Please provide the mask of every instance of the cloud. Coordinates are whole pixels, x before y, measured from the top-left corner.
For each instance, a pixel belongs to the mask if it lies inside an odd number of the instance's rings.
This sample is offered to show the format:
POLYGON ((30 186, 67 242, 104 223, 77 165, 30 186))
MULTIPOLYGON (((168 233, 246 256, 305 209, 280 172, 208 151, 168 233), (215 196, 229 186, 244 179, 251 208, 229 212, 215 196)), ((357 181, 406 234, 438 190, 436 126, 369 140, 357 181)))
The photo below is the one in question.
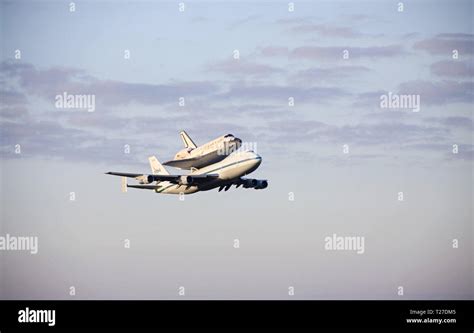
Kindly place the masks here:
POLYGON ((436 34, 436 38, 443 38, 460 39, 474 39, 474 34, 464 33, 441 33, 437 35, 436 34))
POLYGON ((321 82, 339 80, 348 78, 352 76, 359 76, 363 74, 367 73, 371 71, 368 67, 362 66, 336 66, 334 67, 323 68, 321 67, 315 67, 302 70, 296 73, 291 79, 293 81, 301 84, 305 84, 317 82, 321 82))
POLYGON ((431 140, 436 141, 444 138, 448 131, 442 128, 431 126, 425 126, 412 124, 408 124, 400 122, 381 122, 383 123, 367 124, 362 123, 357 125, 346 125, 329 130, 326 134, 329 138, 336 142, 348 142, 355 143, 359 145, 397 144, 401 142, 409 142, 423 140, 431 140))
POLYGON ((439 34, 433 38, 426 39, 416 42, 413 46, 414 49, 422 50, 434 55, 444 54, 445 55, 452 55, 453 50, 457 50, 461 54, 474 54, 474 34, 458 33, 443 33, 439 34))
POLYGON ((28 103, 28 101, 25 94, 19 92, 12 89, 8 89, 8 90, 2 87, 0 87, 0 98, 1 104, 2 106, 6 106, 23 105, 28 103))
POLYGON ((447 80, 444 81, 434 82, 419 80, 404 82, 399 85, 398 94, 416 94, 420 95, 420 99, 421 105, 440 105, 452 103, 472 103, 474 99, 474 82, 459 82, 447 80))
POLYGON ((98 81, 93 83, 89 86, 89 90, 96 94, 98 99, 109 105, 125 105, 133 102, 148 105, 167 103, 177 103, 178 99, 182 96, 188 97, 209 95, 213 93, 218 89, 215 84, 207 82, 186 82, 163 84, 151 84, 129 83, 118 81, 98 81))
POLYGON ((350 95, 342 89, 333 87, 319 87, 303 88, 292 86, 266 85, 234 85, 225 93, 218 96, 221 98, 227 99, 258 100, 263 100, 282 101, 282 103, 288 103, 288 98, 292 96, 295 100, 295 103, 302 102, 308 102, 313 101, 322 102, 330 100, 337 97, 342 97, 350 95))
POLYGON ((301 120, 289 119, 285 120, 271 121, 268 128, 278 128, 278 131, 270 132, 279 143, 297 143, 306 142, 340 144, 353 144, 363 146, 397 145, 411 143, 438 142, 443 140, 449 135, 449 130, 443 127, 412 124, 409 124, 398 121, 371 123, 361 123, 353 125, 334 125, 312 120, 301 120))
POLYGON ((17 119, 21 119, 25 118, 28 114, 28 109, 24 106, 6 106, 1 108, 0 109, 0 118, 10 119, 12 120, 17 119))
POLYGON ((354 30, 352 27, 335 26, 319 24, 301 24, 291 28, 290 31, 293 33, 311 33, 311 34, 315 33, 322 36, 332 38, 354 38, 363 36, 363 34, 354 30))
POLYGON ((195 139, 199 137, 209 139, 209 129, 212 128, 216 135, 234 131, 240 135, 247 133, 245 128, 230 122, 223 122, 181 117, 171 119, 166 117, 135 117, 127 119, 108 114, 88 113, 76 113, 72 114, 62 114, 52 120, 37 119, 32 117, 28 117, 19 121, 11 121, 0 118, 1 137, 0 153, 3 158, 35 157, 48 158, 58 158, 73 161, 92 161, 96 163, 142 164, 150 154, 156 154, 163 159, 170 158, 181 146, 178 133, 180 129, 188 129, 195 139), (21 155, 14 154, 16 144, 21 144, 21 155), (124 153, 124 145, 128 145, 132 148, 130 154, 124 153))
POLYGON ((375 18, 371 15, 363 14, 351 14, 349 15, 344 15, 343 18, 345 20, 349 20, 352 22, 362 22, 370 20, 375 18))
POLYGON ((164 84, 130 83, 116 80, 101 80, 86 74, 83 70, 73 68, 55 67, 43 70, 37 68, 30 64, 18 64, 12 61, 4 61, 0 66, 0 76, 10 82, 17 81, 20 89, 31 95, 39 96, 53 103, 56 95, 61 94, 65 91, 70 94, 95 94, 97 103, 113 106, 134 103, 149 105, 168 103, 177 103, 179 97, 184 96, 188 97, 209 95, 214 93, 218 88, 214 83, 201 81, 187 82, 171 82, 164 84))
MULTIPOLYGON (((457 156, 461 159, 467 161, 474 161, 474 145, 468 144, 464 145, 460 145, 458 154, 455 156, 457 156)), ((451 157, 454 154, 450 154, 451 157)))
POLYGON ((410 33, 406 33, 402 35, 402 39, 411 39, 416 38, 420 36, 420 33, 416 32, 408 32, 410 33))
POLYGON ((263 56, 269 57, 288 56, 290 53, 290 51, 288 47, 276 46, 269 46, 261 49, 260 52, 263 56))
POLYGON ((128 117, 131 113, 122 113, 111 107, 136 103, 146 106, 170 102, 177 103, 180 96, 208 96, 215 93, 216 87, 213 83, 201 82, 174 82, 163 84, 130 83, 121 81, 103 80, 88 75, 85 71, 73 68, 57 67, 39 69, 30 64, 10 61, 0 62, 0 77, 2 97, 2 109, 0 113, 1 139, 0 152, 6 157, 37 156, 48 158, 61 158, 73 160, 96 161, 133 162, 143 158, 142 152, 164 147, 163 139, 157 142, 157 135, 169 137, 171 133, 176 134, 184 117, 166 115, 151 117, 141 117, 135 111, 132 118, 128 117), (65 91, 71 94, 96 94, 96 99, 108 112, 79 112, 74 111, 40 112, 44 108, 44 104, 28 103, 32 96, 41 98, 48 102, 54 103, 54 96, 65 91), (123 149, 124 143, 134 147, 133 154, 124 156, 123 149), (13 152, 16 144, 22 145, 22 154, 18 156, 13 152))
POLYGON ((331 46, 327 47, 317 46, 308 46, 298 47, 291 50, 287 48, 279 46, 270 46, 261 49, 261 55, 270 57, 285 56, 295 59, 317 60, 336 59, 341 59, 346 49, 349 53, 349 58, 353 59, 368 58, 372 59, 377 58, 390 58, 406 54, 407 53, 401 45, 395 44, 384 46, 361 47, 339 46, 331 46))
POLYGON ((211 21, 211 18, 204 16, 196 16, 191 18, 191 22, 196 23, 206 23, 211 21))
POLYGON ((387 94, 388 92, 384 90, 375 90, 377 91, 372 91, 361 93, 358 94, 355 99, 352 105, 355 107, 373 107, 380 108, 380 97, 383 95, 387 94))
POLYGON ((430 66, 430 70, 432 74, 439 76, 448 77, 459 77, 472 78, 474 75, 474 67, 472 61, 449 60, 445 60, 434 63, 430 66))
POLYGON ((213 64, 207 66, 206 70, 210 72, 219 72, 221 73, 232 74, 250 76, 255 76, 268 75, 280 73, 285 72, 282 69, 264 64, 260 64, 241 59, 238 60, 234 59, 231 59, 224 61, 213 64))
POLYGON ((314 21, 315 17, 313 16, 301 16, 299 17, 295 17, 278 19, 274 22, 278 25, 287 26, 296 25, 304 23, 308 23, 308 24, 314 21))
MULTIPOLYGON (((381 35, 374 35, 360 32, 349 25, 340 25, 336 23, 321 23, 322 19, 311 17, 297 17, 299 18, 280 19, 276 21, 277 24, 288 27, 288 31, 292 34, 316 34, 322 37, 329 38, 347 38, 349 39, 363 37, 378 37, 381 35)), ((358 23, 368 21, 371 17, 364 14, 357 14, 353 15, 345 15, 339 18, 340 22, 358 23)))
POLYGON ((12 158, 39 156, 46 158, 59 158, 76 161, 81 160, 92 160, 98 162, 109 160, 118 161, 123 153, 123 142, 121 147, 117 144, 117 140, 109 139, 78 129, 66 128, 56 121, 41 121, 30 119, 26 122, 6 122, 2 121, 0 124, 2 131, 0 152, 3 158, 7 157, 12 158), (21 147, 21 154, 14 154, 14 148, 18 143, 21 147), (113 147, 116 143, 118 147, 113 147))
POLYGON ((231 30, 238 28, 246 24, 257 21, 262 18, 261 17, 261 16, 257 14, 253 14, 255 15, 251 15, 242 19, 240 19, 234 22, 230 25, 228 29, 231 30))
POLYGON ((338 58, 342 57, 344 51, 348 49, 350 58, 370 58, 393 57, 401 55, 405 53, 401 45, 389 45, 387 46, 365 47, 300 47, 293 50, 291 57, 297 58, 310 59, 338 58))
MULTIPOLYGON (((420 95, 420 102, 422 110, 424 105, 443 105, 453 103, 473 103, 474 99, 474 82, 469 81, 463 82, 459 82, 450 80, 436 81, 414 80, 401 83, 394 94, 403 95, 420 95)), ((385 90, 376 90, 358 94, 353 104, 354 107, 369 107, 380 108, 380 97, 389 93, 385 90)))
POLYGON ((470 162, 474 160, 474 145, 470 144, 458 144, 458 153, 454 154, 453 151, 453 143, 436 143, 438 144, 430 143, 422 143, 420 144, 414 144, 404 145, 402 149, 410 149, 420 151, 432 151, 438 153, 444 153, 444 159, 448 161, 464 160, 470 162))
POLYGON ((464 129, 470 131, 474 130, 474 126, 473 121, 472 119, 468 117, 458 116, 450 116, 446 117, 430 117, 426 118, 426 121, 437 124, 447 127, 450 127, 456 129, 464 129))

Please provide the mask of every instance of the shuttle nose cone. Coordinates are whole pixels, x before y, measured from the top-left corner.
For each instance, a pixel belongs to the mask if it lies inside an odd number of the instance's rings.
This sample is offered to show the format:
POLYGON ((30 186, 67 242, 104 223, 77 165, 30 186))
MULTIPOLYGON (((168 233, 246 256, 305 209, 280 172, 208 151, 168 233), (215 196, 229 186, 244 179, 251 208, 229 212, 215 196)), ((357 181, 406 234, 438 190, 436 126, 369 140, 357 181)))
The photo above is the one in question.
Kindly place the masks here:
POLYGON ((233 143, 235 145, 236 149, 239 149, 240 148, 242 144, 242 140, 238 138, 234 138, 233 143))

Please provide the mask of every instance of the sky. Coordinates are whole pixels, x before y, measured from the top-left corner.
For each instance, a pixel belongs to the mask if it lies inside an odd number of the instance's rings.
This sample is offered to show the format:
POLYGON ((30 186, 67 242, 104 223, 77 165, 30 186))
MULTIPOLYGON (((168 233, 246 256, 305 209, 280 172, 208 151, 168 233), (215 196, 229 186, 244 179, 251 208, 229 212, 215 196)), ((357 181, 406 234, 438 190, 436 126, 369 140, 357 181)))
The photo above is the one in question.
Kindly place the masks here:
POLYGON ((240 2, 234 1, 184 1, 184 12, 177 1, 75 1, 73 12, 69 1, 0 1, 0 104, 1 207, 0 235, 38 236, 40 250, 35 256, 21 251, 0 251, 0 299, 467 299, 473 297, 473 104, 474 42, 472 1, 405 1, 401 9, 398 1, 295 1, 291 12, 287 1, 240 2), (230 132, 255 147, 263 162, 251 176, 270 181, 267 190, 234 189, 224 192, 211 191, 180 197, 136 190, 121 194, 119 179, 104 175, 104 171, 149 172, 147 157, 155 154, 161 162, 170 159, 183 147, 178 133, 184 128, 198 145, 230 132), (365 237, 365 253, 325 250, 325 238, 332 235, 365 237), (95 110, 57 108, 56 96, 64 94, 95 95, 95 110), (420 110, 381 107, 380 100, 389 94, 419 97, 420 110), (288 286, 294 287, 295 295, 288 295, 288 286), (177 292, 184 285, 184 297, 177 292), (232 246, 237 238, 241 247, 232 246))

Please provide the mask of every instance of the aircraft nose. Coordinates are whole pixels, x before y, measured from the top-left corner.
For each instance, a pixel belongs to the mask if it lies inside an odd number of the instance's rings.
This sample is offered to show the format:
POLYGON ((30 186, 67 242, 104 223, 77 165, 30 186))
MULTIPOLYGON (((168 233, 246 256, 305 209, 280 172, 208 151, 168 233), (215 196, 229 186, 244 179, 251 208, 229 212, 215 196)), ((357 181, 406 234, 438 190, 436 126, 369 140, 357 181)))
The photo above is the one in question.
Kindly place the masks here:
POLYGON ((261 164, 262 160, 262 159, 259 155, 255 154, 255 166, 257 167, 261 164))

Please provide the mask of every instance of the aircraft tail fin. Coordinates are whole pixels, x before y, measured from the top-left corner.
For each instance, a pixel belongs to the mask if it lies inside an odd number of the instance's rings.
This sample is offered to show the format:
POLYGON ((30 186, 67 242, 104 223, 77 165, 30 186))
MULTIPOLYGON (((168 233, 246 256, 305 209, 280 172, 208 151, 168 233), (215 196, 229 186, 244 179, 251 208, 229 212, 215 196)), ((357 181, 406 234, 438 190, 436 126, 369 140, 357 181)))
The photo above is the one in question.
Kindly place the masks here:
POLYGON ((193 149, 197 148, 196 144, 194 143, 187 133, 184 130, 180 132, 180 135, 183 141, 185 148, 193 148, 193 149))
POLYGON ((150 156, 149 159, 150 166, 153 174, 162 175, 169 175, 169 173, 158 160, 155 156, 150 156))

